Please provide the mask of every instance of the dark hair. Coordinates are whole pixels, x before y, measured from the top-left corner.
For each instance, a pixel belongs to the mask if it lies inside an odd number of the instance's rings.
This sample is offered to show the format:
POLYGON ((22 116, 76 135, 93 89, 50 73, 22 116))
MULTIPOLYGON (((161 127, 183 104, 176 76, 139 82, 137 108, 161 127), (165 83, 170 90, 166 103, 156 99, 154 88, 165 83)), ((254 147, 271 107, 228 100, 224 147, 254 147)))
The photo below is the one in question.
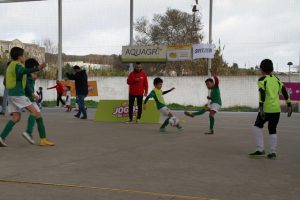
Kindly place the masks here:
POLYGON ((213 79, 211 78, 209 78, 205 80, 205 83, 209 82, 214 83, 213 79))
POLYGON ((42 90, 43 88, 44 87, 39 87, 39 90, 42 90))
POLYGON ((77 65, 76 64, 73 68, 73 70, 80 70, 81 68, 77 65))
POLYGON ((39 66, 39 64, 37 60, 33 58, 30 58, 26 60, 25 63, 25 68, 34 68, 39 66))
POLYGON ((137 65, 141 64, 141 62, 136 62, 136 66, 137 65))
POLYGON ((261 62, 260 67, 260 68, 263 72, 268 73, 272 73, 273 71, 273 62, 269 59, 265 59, 261 62))
POLYGON ((160 78, 158 77, 154 79, 153 82, 154 85, 161 83, 163 83, 163 80, 160 78))
POLYGON ((10 55, 12 60, 18 60, 18 57, 24 55, 24 49, 23 49, 19 47, 13 47, 10 51, 10 55))
POLYGON ((71 86, 66 86, 66 89, 67 87, 70 91, 71 90, 71 86))

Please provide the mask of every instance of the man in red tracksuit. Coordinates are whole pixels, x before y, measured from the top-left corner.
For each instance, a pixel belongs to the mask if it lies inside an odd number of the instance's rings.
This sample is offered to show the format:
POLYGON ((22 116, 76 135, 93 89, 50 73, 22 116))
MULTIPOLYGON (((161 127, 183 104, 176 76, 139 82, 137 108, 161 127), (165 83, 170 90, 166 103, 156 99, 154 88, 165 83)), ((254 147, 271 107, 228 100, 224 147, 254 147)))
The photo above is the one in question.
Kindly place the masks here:
POLYGON ((57 80, 56 83, 56 85, 52 87, 48 88, 47 89, 47 90, 52 89, 54 89, 55 88, 57 92, 57 107, 59 106, 59 102, 61 102, 64 106, 65 104, 66 103, 62 100, 62 96, 64 92, 64 87, 61 82, 57 80))
POLYGON ((142 113, 143 96, 147 96, 148 92, 148 82, 146 73, 142 70, 142 66, 141 63, 137 62, 136 65, 135 69, 129 75, 127 81, 128 86, 129 84, 129 119, 128 123, 132 123, 133 121, 133 108, 135 100, 137 98, 138 110, 136 121, 138 123, 141 117, 142 113))

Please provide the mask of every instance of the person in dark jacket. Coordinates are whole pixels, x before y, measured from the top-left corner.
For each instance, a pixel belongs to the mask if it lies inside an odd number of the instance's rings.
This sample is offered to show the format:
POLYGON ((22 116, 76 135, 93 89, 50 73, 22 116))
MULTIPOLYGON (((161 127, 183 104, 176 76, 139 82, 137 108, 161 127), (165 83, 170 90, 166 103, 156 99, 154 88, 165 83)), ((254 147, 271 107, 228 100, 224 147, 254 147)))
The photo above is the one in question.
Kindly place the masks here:
POLYGON ((75 80, 76 99, 79 107, 78 113, 75 115, 74 116, 79 119, 82 113, 83 117, 82 115, 81 119, 87 119, 87 114, 85 106, 85 99, 88 94, 88 80, 86 71, 81 69, 80 67, 76 65, 76 66, 73 67, 75 74, 66 73, 66 76, 71 80, 75 80))
POLYGON ((127 81, 128 86, 129 84, 129 119, 128 123, 132 123, 133 119, 133 108, 135 99, 137 99, 138 109, 137 117, 136 119, 136 123, 138 123, 141 118, 142 112, 143 96, 147 96, 148 92, 148 82, 146 73, 142 70, 142 66, 140 62, 137 62, 134 71, 132 71, 129 75, 127 81))

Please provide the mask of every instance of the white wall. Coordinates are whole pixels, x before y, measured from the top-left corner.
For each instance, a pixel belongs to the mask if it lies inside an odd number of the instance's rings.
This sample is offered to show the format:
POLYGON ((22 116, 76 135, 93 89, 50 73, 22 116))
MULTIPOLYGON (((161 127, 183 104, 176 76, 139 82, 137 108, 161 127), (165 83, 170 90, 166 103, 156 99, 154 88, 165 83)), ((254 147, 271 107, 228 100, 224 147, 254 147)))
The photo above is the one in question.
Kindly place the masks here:
MULTIPOLYGON (((173 87, 177 88, 173 92, 169 93, 164 97, 167 103, 176 103, 184 105, 192 105, 196 106, 203 105, 207 102, 206 98, 207 94, 207 89, 205 85, 206 76, 195 76, 193 77, 162 77, 164 81, 163 90, 171 89, 169 88, 173 87)), ((258 103, 257 81, 258 77, 254 76, 220 76, 220 87, 223 103, 223 107, 229 107, 238 105, 243 106, 257 107, 258 103)), ((128 86, 126 83, 126 77, 93 77, 88 80, 96 80, 98 84, 98 89, 99 97, 89 97, 88 99, 99 101, 101 99, 128 99, 128 86)), ((56 99, 56 90, 46 90, 46 88, 55 85, 55 80, 38 80, 36 83, 36 89, 40 86, 44 88, 44 96, 45 100, 52 100, 56 99)), ((149 85, 149 93, 153 86, 152 81, 156 77, 148 77, 149 85)), ((1 96, 3 93, 3 85, 0 84, 0 94, 1 96)), ((299 77, 293 77, 291 81, 299 81, 299 77)), ((288 77, 280 77, 282 81, 287 81, 288 77)), ((0 83, 4 80, 0 75, 0 83)))

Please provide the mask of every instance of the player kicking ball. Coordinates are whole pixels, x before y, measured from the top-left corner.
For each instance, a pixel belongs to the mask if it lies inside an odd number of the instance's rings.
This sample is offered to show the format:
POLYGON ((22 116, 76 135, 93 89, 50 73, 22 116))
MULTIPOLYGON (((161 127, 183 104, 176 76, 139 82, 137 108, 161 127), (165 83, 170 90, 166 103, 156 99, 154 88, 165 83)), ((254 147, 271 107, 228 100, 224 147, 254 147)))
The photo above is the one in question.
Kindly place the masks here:
POLYGON ((147 103, 150 98, 154 98, 156 105, 157 108, 163 116, 167 117, 166 118, 164 122, 160 128, 160 132, 165 132, 167 131, 166 128, 168 124, 175 127, 180 131, 183 129, 181 125, 180 127, 180 123, 179 120, 175 117, 173 115, 169 108, 166 105, 163 96, 164 95, 174 90, 175 88, 169 89, 171 90, 163 91, 161 89, 163 84, 163 80, 160 78, 158 77, 154 79, 153 83, 155 88, 154 88, 146 98, 144 102, 144 106, 143 107, 145 111, 147 107, 147 103))
POLYGON ((260 69, 262 76, 258 81, 259 99, 259 112, 253 128, 253 135, 255 136, 257 148, 255 152, 248 154, 252 158, 264 158, 265 154, 263 136, 263 128, 265 123, 268 122, 269 138, 270 151, 266 158, 275 160, 277 156, 277 126, 279 121, 281 109, 280 104, 279 94, 282 93, 286 102, 288 109, 288 117, 291 117, 292 111, 291 101, 286 89, 283 84, 276 76, 272 74, 273 70, 273 64, 271 60, 265 58, 260 65, 260 69))
POLYGON ((214 130, 215 118, 214 119, 215 114, 219 111, 222 105, 221 95, 220 93, 219 84, 219 80, 217 76, 215 75, 213 75, 213 79, 211 78, 209 78, 205 81, 207 88, 211 90, 210 94, 211 95, 206 98, 210 100, 210 104, 202 109, 196 112, 190 112, 186 111, 183 113, 187 116, 192 117, 199 115, 202 115, 207 112, 209 112, 209 116, 210 126, 209 131, 205 133, 209 135, 214 134, 214 130))

